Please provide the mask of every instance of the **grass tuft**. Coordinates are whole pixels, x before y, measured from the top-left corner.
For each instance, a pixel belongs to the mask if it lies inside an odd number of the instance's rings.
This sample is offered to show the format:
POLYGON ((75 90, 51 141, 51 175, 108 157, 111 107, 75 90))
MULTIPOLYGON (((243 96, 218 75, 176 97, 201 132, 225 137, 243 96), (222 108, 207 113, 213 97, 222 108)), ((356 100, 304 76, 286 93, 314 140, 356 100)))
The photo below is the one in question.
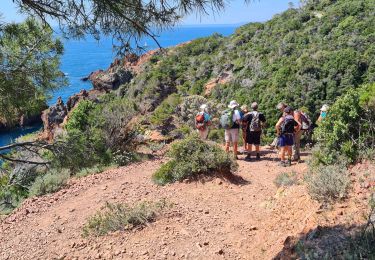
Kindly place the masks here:
POLYGON ((100 236, 105 235, 111 232, 118 231, 130 230, 147 225, 147 223, 153 222, 161 211, 167 206, 165 200, 162 200, 158 202, 143 202, 139 204, 132 207, 127 204, 116 203, 114 204, 107 202, 103 211, 98 211, 96 214, 89 218, 83 228, 83 236, 86 237, 91 235, 94 236, 100 236))

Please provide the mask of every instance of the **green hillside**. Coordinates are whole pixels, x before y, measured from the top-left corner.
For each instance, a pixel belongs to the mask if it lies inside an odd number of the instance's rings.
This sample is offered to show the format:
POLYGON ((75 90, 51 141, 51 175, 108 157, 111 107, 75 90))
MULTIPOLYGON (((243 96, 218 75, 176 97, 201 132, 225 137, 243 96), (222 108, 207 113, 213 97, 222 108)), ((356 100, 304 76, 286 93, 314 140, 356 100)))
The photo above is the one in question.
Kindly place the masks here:
MULTIPOLYGON (((170 50, 165 54, 154 56, 146 66, 145 72, 137 76, 130 84, 122 86, 122 92, 125 97, 141 101, 140 109, 144 112, 152 112, 169 94, 178 93, 173 97, 183 97, 189 95, 204 95, 205 91, 204 87, 207 82, 218 77, 224 73, 233 75, 227 83, 217 84, 206 98, 216 104, 225 104, 234 98, 241 104, 249 104, 256 100, 269 119, 269 126, 273 125, 277 117, 276 104, 281 101, 285 101, 293 107, 306 107, 315 119, 320 106, 325 103, 332 104, 336 98, 350 89, 375 80, 375 47, 373 43, 375 39, 375 1, 320 0, 322 1, 307 1, 301 9, 290 9, 265 23, 252 23, 242 26, 231 36, 227 38, 217 34, 210 37, 195 40, 189 44, 170 50)), ((155 110, 165 118, 169 118, 165 115, 176 112, 165 104, 155 110)), ((161 119, 152 121, 162 123, 161 119)))

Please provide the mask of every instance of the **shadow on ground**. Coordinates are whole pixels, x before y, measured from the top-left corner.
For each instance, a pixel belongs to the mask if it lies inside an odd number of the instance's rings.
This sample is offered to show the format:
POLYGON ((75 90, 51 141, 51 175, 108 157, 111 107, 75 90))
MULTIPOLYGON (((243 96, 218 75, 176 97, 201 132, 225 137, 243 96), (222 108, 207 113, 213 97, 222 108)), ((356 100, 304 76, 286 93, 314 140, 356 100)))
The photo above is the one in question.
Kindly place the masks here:
POLYGON ((356 226, 346 226, 338 225, 331 227, 324 227, 320 226, 298 237, 292 237, 290 236, 285 239, 283 249, 273 258, 274 260, 305 259, 375 259, 375 227, 370 225, 356 226))

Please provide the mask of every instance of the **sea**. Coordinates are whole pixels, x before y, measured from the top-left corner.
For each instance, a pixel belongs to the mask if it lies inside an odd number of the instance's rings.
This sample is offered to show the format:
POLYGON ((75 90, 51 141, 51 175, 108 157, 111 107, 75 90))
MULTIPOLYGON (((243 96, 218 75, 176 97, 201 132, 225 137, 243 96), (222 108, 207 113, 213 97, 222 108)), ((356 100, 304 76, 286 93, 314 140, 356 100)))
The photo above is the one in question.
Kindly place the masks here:
MULTIPOLYGON (((55 104, 59 96, 65 103, 72 94, 79 93, 82 89, 90 90, 93 87, 89 81, 84 82, 80 79, 89 75, 90 73, 99 69, 106 69, 114 59, 116 55, 113 49, 112 39, 103 37, 99 42, 93 38, 88 36, 83 40, 63 40, 64 46, 64 53, 61 59, 61 69, 65 74, 69 81, 69 85, 51 93, 51 97, 48 102, 49 106, 55 104)), ((209 36, 216 33, 226 36, 232 34, 239 25, 201 25, 197 26, 181 26, 161 32, 157 39, 162 47, 169 47, 195 39, 209 36)), ((4 132, 0 133, 0 147, 14 142, 19 137, 26 134, 32 133, 41 129, 42 125, 35 125, 22 128, 18 128, 8 132, 4 132)), ((156 49, 157 45, 152 39, 146 38, 140 41, 142 47, 149 50, 156 49)))

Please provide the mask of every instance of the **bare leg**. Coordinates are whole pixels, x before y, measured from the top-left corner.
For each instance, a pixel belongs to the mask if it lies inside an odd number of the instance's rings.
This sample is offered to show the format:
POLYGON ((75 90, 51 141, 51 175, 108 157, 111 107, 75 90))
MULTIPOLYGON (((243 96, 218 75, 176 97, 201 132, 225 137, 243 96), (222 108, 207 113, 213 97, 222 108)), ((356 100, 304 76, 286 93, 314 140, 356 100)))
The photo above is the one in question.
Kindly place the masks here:
POLYGON ((247 144, 247 149, 249 156, 251 154, 252 150, 252 144, 247 144))
POLYGON ((225 150, 228 154, 230 146, 230 142, 226 142, 225 150))
POLYGON ((287 146, 288 158, 289 159, 291 159, 292 155, 292 146, 287 146))
POLYGON ((280 157, 281 161, 285 161, 285 154, 286 150, 285 152, 286 148, 285 146, 283 147, 281 147, 280 150, 280 157))
POLYGON ((238 144, 237 142, 233 142, 233 150, 234 156, 237 156, 237 152, 238 144))
POLYGON ((256 154, 257 152, 258 154, 260 150, 260 146, 259 145, 255 145, 256 154))

